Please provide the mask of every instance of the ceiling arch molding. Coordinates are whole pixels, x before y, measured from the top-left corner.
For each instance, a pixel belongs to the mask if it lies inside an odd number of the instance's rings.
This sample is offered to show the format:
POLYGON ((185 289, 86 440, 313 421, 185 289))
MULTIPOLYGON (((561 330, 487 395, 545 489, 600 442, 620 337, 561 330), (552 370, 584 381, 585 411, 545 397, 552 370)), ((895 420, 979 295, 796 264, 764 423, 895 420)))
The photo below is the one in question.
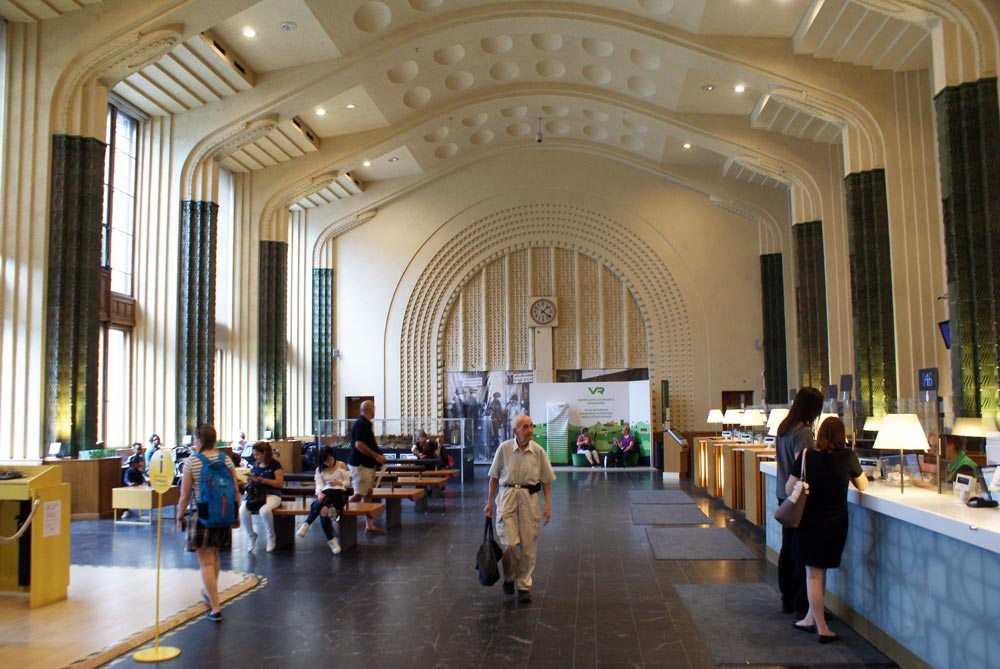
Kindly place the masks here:
POLYGON ((284 191, 275 194, 268 200, 263 208, 260 220, 260 240, 281 241, 287 239, 287 208, 299 200, 319 191, 333 183, 339 175, 337 171, 333 171, 304 180, 292 185, 284 191))
POLYGON ((54 91, 52 110, 53 118, 52 125, 54 134, 90 136, 105 138, 107 93, 112 87, 131 73, 157 61, 180 43, 183 37, 183 25, 171 25, 147 32, 133 32, 110 41, 101 49, 89 55, 74 59, 73 64, 62 73, 54 91), (90 96, 87 91, 95 82, 104 88, 103 100, 90 96))
POLYGON ((271 133, 278 126, 279 118, 275 115, 269 115, 214 132, 197 143, 186 159, 181 174, 181 200, 205 200, 214 201, 217 196, 218 178, 208 178, 208 174, 217 172, 217 162, 239 148, 271 133))
MULTIPOLYGON (((627 224, 602 212, 603 207, 578 204, 587 198, 582 194, 552 193, 552 199, 505 206, 515 195, 507 193, 490 198, 485 208, 476 206, 440 227, 409 266, 395 293, 385 343, 398 341, 400 370, 399 403, 402 417, 436 415, 443 399, 443 344, 448 315, 454 307, 462 286, 486 265, 514 251, 538 247, 559 247, 589 256, 608 269, 628 287, 636 301, 646 333, 646 347, 651 379, 665 379, 670 381, 672 423, 676 426, 692 426, 696 387, 693 370, 706 363, 696 342, 709 336, 697 306, 685 303, 685 281, 682 258, 640 218, 627 224), (399 335, 388 332, 399 327, 399 335)), ((651 389, 653 423, 659 423, 661 397, 657 386, 651 389)))

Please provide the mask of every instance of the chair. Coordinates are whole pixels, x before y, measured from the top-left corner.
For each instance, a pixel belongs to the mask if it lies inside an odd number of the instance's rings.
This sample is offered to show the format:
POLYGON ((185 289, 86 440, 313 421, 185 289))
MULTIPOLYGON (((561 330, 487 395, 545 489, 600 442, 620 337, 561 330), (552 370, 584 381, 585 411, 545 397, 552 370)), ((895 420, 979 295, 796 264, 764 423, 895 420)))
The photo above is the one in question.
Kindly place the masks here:
POLYGON ((590 461, 587 458, 583 453, 574 452, 570 455, 572 455, 572 462, 573 466, 578 467, 587 467, 591 465, 590 461))

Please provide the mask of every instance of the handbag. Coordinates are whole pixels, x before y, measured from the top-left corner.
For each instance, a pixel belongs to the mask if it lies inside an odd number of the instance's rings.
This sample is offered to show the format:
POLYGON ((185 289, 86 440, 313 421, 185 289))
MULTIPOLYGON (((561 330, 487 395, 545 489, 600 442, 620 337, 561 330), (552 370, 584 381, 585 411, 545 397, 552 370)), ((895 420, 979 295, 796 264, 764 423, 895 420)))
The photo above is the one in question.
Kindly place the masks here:
POLYGON ((782 502, 774 513, 774 517, 782 526, 794 529, 800 526, 809 492, 809 486, 805 479, 806 473, 806 449, 802 453, 802 477, 796 483, 791 494, 782 502))
POLYGON ((244 503, 251 513, 256 513, 263 507, 266 502, 267 492, 262 484, 251 484, 247 489, 244 498, 244 503))
POLYGON ((492 518, 486 517, 482 544, 478 549, 476 557, 476 567, 480 584, 488 587, 494 585, 500 578, 500 569, 498 564, 504 551, 495 540, 492 518))

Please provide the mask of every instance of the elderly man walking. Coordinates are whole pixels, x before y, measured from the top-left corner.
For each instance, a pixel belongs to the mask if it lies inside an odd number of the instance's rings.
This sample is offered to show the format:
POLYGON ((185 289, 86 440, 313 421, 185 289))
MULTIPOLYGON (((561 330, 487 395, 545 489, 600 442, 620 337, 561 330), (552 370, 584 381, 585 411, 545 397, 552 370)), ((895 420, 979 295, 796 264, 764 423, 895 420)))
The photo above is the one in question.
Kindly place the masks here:
POLYGON ((493 518, 493 502, 495 497, 497 514, 495 520, 497 535, 504 549, 502 560, 505 580, 503 586, 505 593, 512 595, 516 586, 519 603, 531 603, 532 575, 536 560, 537 539, 540 528, 539 502, 537 493, 541 490, 544 496, 544 506, 540 513, 547 525, 551 515, 551 496, 550 483, 556 478, 546 452, 533 439, 533 424, 530 416, 520 415, 515 418, 514 427, 515 439, 505 440, 497 449, 489 473, 490 478, 488 497, 484 512, 487 517, 493 518))

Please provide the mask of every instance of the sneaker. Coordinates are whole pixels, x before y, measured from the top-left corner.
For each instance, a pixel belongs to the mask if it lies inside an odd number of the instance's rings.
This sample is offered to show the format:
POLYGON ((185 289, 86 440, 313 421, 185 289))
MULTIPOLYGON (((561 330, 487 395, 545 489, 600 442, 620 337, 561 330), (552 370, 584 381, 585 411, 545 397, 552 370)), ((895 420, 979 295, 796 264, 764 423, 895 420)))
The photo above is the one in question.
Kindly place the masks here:
POLYGON ((254 533, 250 533, 248 536, 248 544, 247 551, 253 553, 258 536, 258 535, 254 533))
POLYGON ((276 538, 272 537, 267 540, 266 552, 270 553, 274 551, 276 546, 276 538))
POLYGON ((515 586, 514 581, 506 581, 506 579, 503 583, 503 592, 508 595, 513 595, 515 591, 515 586))
POLYGON ((339 542, 337 538, 332 538, 327 542, 330 548, 334 555, 339 555, 341 552, 341 548, 339 542))
POLYGON ((300 527, 298 528, 297 533, 298 536, 304 538, 307 534, 310 527, 309 523, 302 523, 300 527))
POLYGON ((526 590, 518 590, 518 603, 530 603, 532 600, 531 596, 530 591, 526 590))
POLYGON ((206 618, 210 621, 218 623, 222 621, 223 617, 221 612, 214 612, 210 611, 206 614, 206 618))

